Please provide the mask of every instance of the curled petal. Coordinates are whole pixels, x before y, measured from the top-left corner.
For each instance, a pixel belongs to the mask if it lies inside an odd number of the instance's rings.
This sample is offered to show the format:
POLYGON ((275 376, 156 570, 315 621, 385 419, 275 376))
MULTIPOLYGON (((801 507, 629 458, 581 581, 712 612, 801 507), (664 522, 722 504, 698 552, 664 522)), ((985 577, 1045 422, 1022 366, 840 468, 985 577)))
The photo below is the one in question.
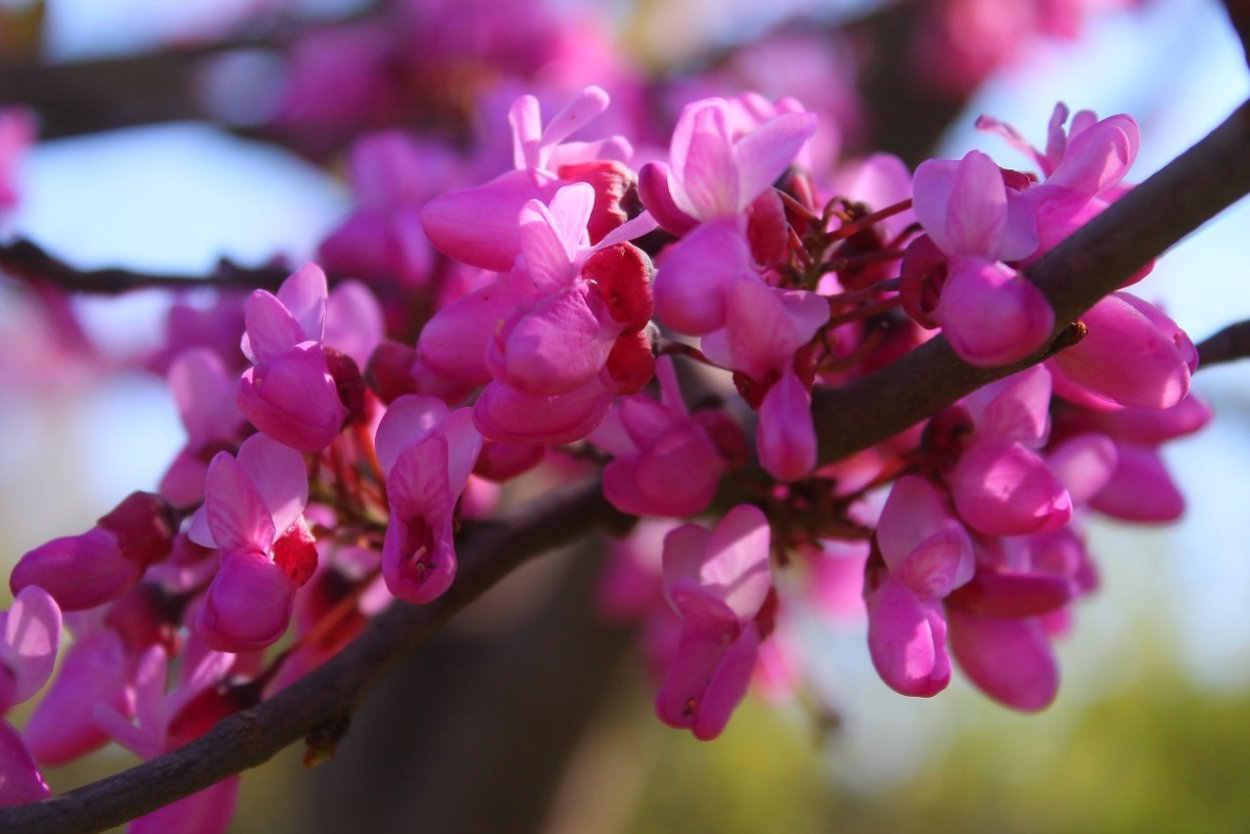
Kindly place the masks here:
POLYGON ((998 619, 978 616, 955 608, 950 613, 950 635, 952 652, 971 681, 988 696, 1012 708, 1024 711, 1038 711, 1049 705, 1057 694, 1059 679, 1057 663, 1040 623, 1036 618, 1018 619, 998 619))
POLYGON ((1048 457, 1049 466, 1064 483, 1074 503, 1078 505, 1085 504, 1105 486, 1111 478, 1116 468, 1118 457, 1116 445, 1107 435, 1091 432, 1069 438, 1052 451, 1048 457))
POLYGON ((524 393, 501 383, 492 383, 485 388, 473 406, 476 426, 483 436, 494 441, 528 444, 557 445, 585 438, 605 418, 614 396, 596 378, 577 390, 554 396, 537 396, 524 393))
POLYGON ((375 296, 365 285, 355 281, 345 281, 337 285, 327 300, 325 317, 324 344, 350 356, 360 368, 365 368, 374 350, 385 336, 385 326, 382 310, 375 296))
POLYGON ((733 710, 745 695, 758 656, 759 642, 758 631, 753 624, 746 627, 740 637, 727 647, 718 640, 696 630, 683 630, 668 674, 657 696, 656 711, 662 721, 672 727, 691 730, 699 740, 711 740, 722 732, 733 710))
POLYGON ((520 210, 530 200, 546 201, 553 193, 558 182, 550 175, 537 170, 516 170, 508 172, 481 186, 469 189, 445 193, 430 200, 421 210, 421 222, 429 239, 440 251, 468 265, 503 273, 510 269, 521 250, 520 228, 517 221, 520 210))
POLYGON ((338 434, 348 413, 339 396, 335 380, 331 375, 321 345, 315 342, 303 342, 274 357, 268 363, 246 370, 241 378, 236 400, 239 410, 259 429, 281 443, 301 451, 319 451, 329 445, 338 434))
POLYGON ((959 356, 971 364, 983 367, 1006 365, 1030 355, 1042 347, 1051 334, 1054 324, 1053 312, 1045 297, 1034 284, 1003 263, 961 257, 952 259, 948 277, 933 315, 959 356))
POLYGON ((725 100, 707 99, 688 104, 679 116, 670 147, 670 158, 675 176, 670 182, 673 199, 684 213, 703 220, 733 215, 738 212, 739 176, 734 157, 732 139, 729 131, 725 100))
MULTIPOLYGON (((280 534, 292 525, 302 514, 308 502, 308 478, 303 456, 295 450, 259 433, 247 439, 241 446, 237 455, 238 464, 262 500, 273 521, 274 530, 280 534)), ((218 542, 219 547, 230 547, 218 542)))
POLYGON ((1163 522, 1176 520, 1183 514, 1185 506, 1184 497, 1173 482, 1161 457, 1155 448, 1120 442, 1117 446, 1118 457, 1115 470, 1109 481, 1090 501, 1091 507, 1114 518, 1139 522, 1163 522))
POLYGON ((604 470, 603 489, 607 500, 623 512, 639 515, 685 517, 696 514, 707 508, 714 496, 719 480, 725 469, 725 463, 704 432, 694 423, 677 426, 650 443, 634 457, 614 459, 604 470))
POLYGON ((268 557, 260 553, 245 551, 233 551, 223 556, 218 572, 209 588, 195 624, 196 632, 210 648, 224 652, 238 652, 264 648, 275 642, 285 633, 292 614, 295 588, 285 572, 268 557))
POLYGON ((484 385, 492 379, 486 364, 487 350, 498 326, 511 315, 519 302, 505 279, 500 278, 444 307, 423 327, 417 346, 421 361, 432 371, 451 380, 468 385, 484 385))
POLYGON ((1061 160, 1044 184, 1070 188, 1092 196, 1118 184, 1128 172, 1136 156, 1140 141, 1139 129, 1131 117, 1122 114, 1104 119, 1078 134, 1074 131, 1061 160))
POLYGON ((757 430, 757 445, 761 466, 773 477, 781 481, 794 481, 805 477, 815 468, 817 455, 817 442, 811 410, 811 394, 798 379, 792 368, 788 366, 778 381, 769 389, 760 406, 757 430))
POLYGON ((1012 536, 1053 530, 1066 524, 1071 517, 1072 503, 1068 492, 1042 459, 1022 445, 988 441, 972 445, 960 459, 948 479, 956 507, 962 519, 982 533, 997 536, 1012 536))
POLYGON ((10 575, 10 587, 16 595, 31 586, 42 587, 54 598, 61 609, 68 611, 89 609, 118 598, 138 582, 142 575, 143 565, 124 556, 114 532, 97 527, 81 535, 55 539, 30 551, 22 557, 10 575))
POLYGON ((996 258, 1007 223, 1007 194, 1000 169, 986 154, 972 150, 958 164, 947 210, 946 231, 954 248, 948 254, 982 255, 988 258, 996 258))
POLYGON ((244 354, 254 362, 265 362, 297 344, 308 340, 302 326, 276 296, 264 290, 255 290, 249 298, 245 312, 246 329, 241 346, 244 354))
POLYGON ((769 553, 771 530, 767 519, 758 508, 746 504, 736 506, 727 513, 713 530, 699 574, 700 584, 714 593, 744 620, 754 617, 762 605, 771 587, 769 553))
POLYGON ((572 286, 543 300, 521 316, 510 321, 499 336, 493 340, 487 354, 488 366, 495 378, 522 392, 539 396, 566 394, 586 384, 604 367, 621 327, 612 321, 587 282, 579 281, 572 286))
POLYGON ((444 593, 453 581, 457 566, 451 530, 451 517, 449 513, 443 518, 428 518, 424 516, 401 516, 392 514, 384 542, 382 558, 383 575, 388 589, 396 596, 412 604, 423 604, 431 601, 444 593))
POLYGON ((235 458, 222 451, 211 461, 207 477, 204 510, 204 517, 212 541, 196 541, 201 544, 227 550, 251 550, 266 553, 272 544, 277 532, 272 515, 247 473, 235 458))
POLYGON ((1088 331, 1078 343, 1059 352, 1049 362, 1055 377, 1056 394, 1095 409, 1122 406, 1162 409, 1177 405, 1188 393, 1195 356, 1192 344, 1172 321, 1152 306, 1125 293, 1116 293, 1101 300, 1081 317, 1088 331))
POLYGON ((121 637, 111 629, 102 629, 77 639, 66 653, 51 686, 39 701, 24 730, 24 735, 30 750, 41 763, 54 766, 69 762, 107 743, 110 737, 96 725, 93 719, 94 704, 105 704, 125 717, 134 714, 134 697, 128 690, 128 664, 126 650, 121 637))
POLYGON ((671 172, 667 164, 660 162, 648 162, 639 170, 638 187, 639 196, 647 210, 664 230, 679 237, 684 236, 698 225, 698 221, 680 208, 673 198, 670 183, 671 172))
POLYGON ((51 791, 42 776, 20 734, 8 722, 0 722, 0 808, 13 807, 42 799, 51 795, 51 791))
POLYGON ((215 439, 232 438, 243 423, 232 398, 234 382, 218 355, 208 348, 198 347, 181 352, 171 365, 167 375, 169 387, 190 443, 198 444, 215 439))
POLYGON ((284 281, 277 293, 277 298, 300 326, 305 335, 297 341, 311 340, 320 342, 323 337, 327 303, 327 283, 325 274, 320 267, 313 263, 307 263, 284 281))
POLYGON ((659 260, 654 287, 655 312, 664 324, 682 333, 701 335, 723 326, 725 318, 725 297, 729 289, 743 277, 751 273, 751 257, 742 219, 729 218, 703 224, 680 241, 666 248, 659 260))
POLYGON ((1 705, 6 709, 10 705, 23 702, 36 693, 50 677, 54 666, 61 633, 61 611, 48 592, 37 586, 27 586, 18 593, 3 622, 3 641, 0 645, 0 660, 15 677, 16 684, 8 704, 1 705))
POLYGON ((951 605, 979 616, 999 618, 1017 618, 1037 616, 1059 610, 1071 601, 1075 591, 1073 583, 1068 578, 1039 572, 1020 573, 997 570, 981 565, 972 581, 955 591, 949 599, 951 605))
POLYGON ((376 452, 383 471, 389 474, 401 452, 407 447, 421 441, 446 420, 449 410, 443 401, 435 397, 420 395, 405 395, 395 400, 389 407, 378 425, 375 437, 376 452))
POLYGON ((734 150, 739 171, 738 194, 738 212, 743 210, 769 189, 795 160, 803 146, 816 132, 818 120, 813 113, 785 113, 770 120, 744 136, 735 145, 734 150))
POLYGON ((908 696, 931 697, 946 688, 950 678, 950 664, 946 651, 946 625, 937 603, 923 603, 911 590, 889 576, 868 598, 868 643, 873 664, 883 681, 895 691, 908 696))

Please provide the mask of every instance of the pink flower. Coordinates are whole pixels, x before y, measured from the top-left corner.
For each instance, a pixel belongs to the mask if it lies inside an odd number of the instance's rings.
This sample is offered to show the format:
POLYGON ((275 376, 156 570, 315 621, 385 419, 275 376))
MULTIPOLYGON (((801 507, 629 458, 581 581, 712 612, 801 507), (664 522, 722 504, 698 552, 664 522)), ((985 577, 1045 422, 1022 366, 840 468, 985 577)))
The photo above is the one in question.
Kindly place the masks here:
POLYGON ((804 144, 816 131, 817 119, 813 114, 797 112, 782 113, 757 121, 724 99, 710 98, 690 103, 682 110, 673 133, 670 148, 670 168, 666 175, 673 205, 687 216, 703 221, 738 215, 769 189, 774 181, 792 164, 804 144))
POLYGON ((392 130, 364 136, 356 141, 349 152, 348 162, 351 183, 360 205, 319 245, 318 258, 331 273, 348 274, 377 286, 422 287, 429 281, 433 267, 434 253, 420 221, 420 208, 429 199, 452 184, 447 172, 456 170, 459 162, 450 151, 432 143, 419 144, 403 131, 392 130))
POLYGON ((614 458, 604 469, 603 482, 604 495, 618 510, 637 515, 683 517, 699 514, 710 504, 722 476, 728 469, 727 462, 698 418, 689 414, 682 398, 672 360, 664 356, 657 362, 656 373, 659 379, 661 396, 660 402, 641 395, 620 398, 608 417, 589 438, 591 443, 613 454, 614 458))
POLYGON ((247 330, 243 339, 242 350, 255 365, 243 373, 237 395, 237 407, 257 428, 289 447, 303 451, 319 451, 335 439, 349 413, 342 401, 322 347, 327 293, 325 275, 315 264, 308 264, 286 279, 277 296, 260 289, 252 293, 246 309, 247 330))
POLYGON ((1188 395, 1191 375, 1197 366, 1197 352, 1187 335, 1168 317, 1154 306, 1125 292, 1118 292, 1102 299, 1080 318, 1087 331, 1079 342, 1059 352, 1046 363, 1053 376, 1056 394, 1080 405, 1095 409, 1115 409, 1121 406, 1162 409, 1174 406, 1188 395))
POLYGON ((764 514, 751 505, 739 505, 726 514, 713 532, 689 523, 667 534, 664 544, 663 567, 666 594, 683 621, 675 658, 657 697, 656 710, 662 721, 675 728, 689 728, 700 741, 718 737, 747 690, 762 637, 756 621, 772 588, 769 561, 770 530, 764 514))
POLYGON ((84 534, 55 539, 30 551, 23 556, 10 575, 10 586, 15 594, 30 586, 39 586, 47 590, 63 610, 81 610, 91 608, 119 597, 136 584, 147 567, 168 557, 173 540, 176 521, 167 503, 159 496, 150 493, 136 492, 128 496, 112 511, 99 519, 96 526, 84 534))
POLYGON ((961 439, 962 449, 944 476, 960 517, 979 532, 994 536, 1011 536, 1055 530, 1067 523, 1072 513, 1072 501, 1064 485, 1037 452, 1045 443, 1049 430, 1050 375, 1042 368, 1036 367, 988 385, 961 401, 972 431, 961 439))
POLYGON ((376 442, 378 458, 387 477, 387 496, 390 503, 390 517, 382 552, 382 571, 388 588, 398 597, 416 605, 428 602, 443 594, 453 581, 456 569, 453 528, 453 516, 457 499, 464 489, 481 448, 482 438, 473 425, 473 412, 465 408, 450 413, 445 404, 432 397, 412 395, 399 398, 390 406, 378 427, 376 442))
POLYGON ((263 435, 254 435, 240 447, 237 459, 222 451, 209 465, 204 504, 193 518, 189 537, 198 544, 220 550, 220 563, 195 622, 195 630, 212 649, 234 652, 262 648, 273 643, 286 631, 291 614, 295 591, 312 573, 317 562, 314 541, 301 516, 308 499, 308 480, 302 455, 263 435))
POLYGON ((787 367, 777 382, 768 389, 760 406, 756 437, 756 446, 761 465, 768 474, 780 481, 794 481, 804 478, 815 468, 817 460, 817 440, 812 416, 810 391, 799 380, 792 367, 787 367))
MULTIPOLYGON (((961 160, 929 160, 920 164, 914 176, 914 211, 932 244, 946 257, 945 263, 931 256, 909 258, 904 265, 903 284, 935 283, 939 298, 917 321, 940 325, 958 355, 973 365, 988 366, 1008 364, 1037 351, 1054 330, 1053 312, 1040 290, 1004 261, 1018 262, 1035 252, 1039 243, 1032 209, 1019 193, 1005 185, 1002 171, 985 155, 973 150, 961 160)), ((905 295, 918 296, 925 294, 913 286, 905 289, 905 295)))
POLYGON ((929 482, 917 476, 905 476, 895 483, 878 522, 876 542, 885 570, 877 569, 867 584, 870 653, 877 671, 889 686, 902 694, 929 697, 944 689, 949 681, 950 665, 945 646, 946 625, 940 601, 972 578, 974 569, 973 547, 969 535, 952 514, 940 492, 929 482))
POLYGON ((616 157, 628 158, 633 149, 620 137, 596 143, 570 143, 565 141, 608 107, 609 97, 600 87, 587 87, 542 128, 538 100, 529 95, 516 99, 508 116, 513 130, 514 163, 516 168, 479 187, 446 193, 434 198, 421 211, 421 220, 429 239, 442 251, 463 263, 495 271, 508 271, 522 248, 516 217, 524 205, 531 200, 546 201, 565 183, 555 172, 562 165, 616 157))

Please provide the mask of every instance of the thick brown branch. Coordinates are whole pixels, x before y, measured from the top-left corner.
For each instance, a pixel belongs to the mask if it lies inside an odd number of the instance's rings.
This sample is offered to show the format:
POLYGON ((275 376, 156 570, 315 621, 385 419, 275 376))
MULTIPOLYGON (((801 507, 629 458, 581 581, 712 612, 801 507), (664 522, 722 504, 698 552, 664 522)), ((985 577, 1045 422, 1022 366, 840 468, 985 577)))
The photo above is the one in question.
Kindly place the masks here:
POLYGON ((460 572, 450 590, 436 602, 422 607, 397 604, 380 616, 369 629, 334 659, 275 696, 250 709, 226 718, 195 742, 123 772, 41 802, 0 811, 0 833, 77 834, 105 830, 259 764, 327 722, 349 715, 366 693, 371 683, 406 653, 430 637, 444 622, 529 558, 578 539, 597 527, 628 523, 602 499, 597 481, 547 498, 513 519, 485 524, 467 533, 460 549, 460 572))
POLYGON ((1217 364, 1246 358, 1250 358, 1250 320, 1231 324, 1197 345, 1200 367, 1207 367, 1217 364))
MULTIPOLYGON (((1043 291, 1056 311, 1056 337, 1096 301, 1121 286, 1125 280, 1191 232, 1250 191, 1250 103, 1246 103, 1204 139, 1140 185, 1030 267, 1026 273, 1043 291)), ((890 366, 852 385, 837 389, 819 388, 813 392, 813 406, 822 462, 831 462, 887 439, 979 387, 1044 359, 1051 347, 1015 365, 997 368, 975 368, 958 359, 944 337, 937 337, 890 366)))
POLYGON ((0 272, 33 283, 50 284, 67 292, 107 295, 116 295, 140 289, 188 289, 206 285, 219 288, 253 289, 258 288, 275 290, 290 273, 290 269, 278 266, 242 267, 227 259, 222 259, 211 273, 199 276, 137 272, 119 268, 84 270, 74 267, 49 253, 30 240, 18 239, 10 243, 0 245, 0 272))

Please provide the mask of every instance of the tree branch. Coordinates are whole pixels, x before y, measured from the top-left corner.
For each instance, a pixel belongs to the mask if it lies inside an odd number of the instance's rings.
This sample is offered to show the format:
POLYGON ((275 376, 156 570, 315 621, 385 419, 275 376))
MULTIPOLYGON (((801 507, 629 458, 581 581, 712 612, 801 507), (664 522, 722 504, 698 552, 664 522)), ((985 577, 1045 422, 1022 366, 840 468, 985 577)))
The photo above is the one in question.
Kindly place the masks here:
MULTIPOLYGON (((1250 101, 1206 137, 1105 210, 1026 270, 1026 275, 1038 285, 1055 309, 1056 337, 1101 297, 1113 292, 1146 264, 1250 191, 1250 101)), ((1023 361, 999 368, 975 368, 959 359, 941 335, 868 377, 841 389, 818 388, 813 391, 813 412, 820 445, 819 460, 826 464, 888 439, 987 383, 1040 362, 1053 351, 1050 345, 1023 361)))
MULTIPOLYGON (((448 619, 523 562, 542 551, 573 541, 598 525, 624 519, 604 502, 596 482, 550 498, 514 519, 476 527, 461 542, 461 573, 446 595, 426 607, 393 606, 337 657, 280 693, 250 709, 223 720, 197 741, 119 774, 38 803, 0 811, 0 832, 78 833, 106 829, 263 762, 318 727, 349 715, 377 676, 436 631, 448 619)), ((1043 257, 1027 271, 1055 307, 1058 335, 1071 321, 1155 257, 1250 190, 1250 106, 1240 107, 1223 125, 1043 257)), ((822 461, 828 462, 870 447, 930 415, 978 387, 1045 358, 1047 351, 1008 368, 976 369, 959 360, 941 336, 865 380, 842 389, 818 389, 813 395, 822 461)))
POLYGON ((1209 337, 1197 345, 1200 367, 1205 367, 1246 358, 1250 358, 1250 319, 1230 325, 1209 337))
POLYGON ((1248 62, 1250 62, 1250 0, 1222 0, 1232 26, 1239 38, 1248 62))
POLYGON ((25 239, 17 239, 10 243, 0 244, 0 272, 33 283, 51 284, 64 291, 100 295, 117 295, 141 289, 188 289, 204 286, 217 288, 262 289, 276 290, 292 271, 282 266, 243 267, 228 259, 221 259, 211 274, 199 276, 136 272, 119 268, 84 270, 77 268, 54 256, 33 242, 25 239))

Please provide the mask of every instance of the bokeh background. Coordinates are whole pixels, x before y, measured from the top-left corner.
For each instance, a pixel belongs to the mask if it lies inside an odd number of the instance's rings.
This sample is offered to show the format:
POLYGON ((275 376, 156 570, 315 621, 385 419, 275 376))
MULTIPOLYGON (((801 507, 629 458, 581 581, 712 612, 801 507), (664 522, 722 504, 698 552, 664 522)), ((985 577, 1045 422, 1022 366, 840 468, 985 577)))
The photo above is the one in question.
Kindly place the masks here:
MULTIPOLYGON (((1086 831, 1245 831, 1250 820, 1250 369, 1243 363, 1200 372, 1194 388, 1216 408, 1214 426, 1165 450, 1190 507, 1181 523, 1153 529, 1091 524, 1091 546, 1104 573, 1103 588, 1078 608, 1075 635, 1060 647, 1064 683, 1057 704, 1039 716, 1019 716, 987 701, 959 679, 934 701, 906 700, 879 683, 867 658, 863 624, 802 617, 796 627, 811 681, 800 699, 779 706, 748 699, 721 740, 705 745, 662 727, 651 713, 652 688, 628 635, 595 621, 589 600, 598 562, 593 547, 526 568, 393 676, 366 704, 335 761, 308 773, 293 750, 244 780, 242 809, 232 831, 544 831, 562 834, 671 832, 1086 831)), ((351 207, 338 165, 323 166, 248 131, 265 116, 264 88, 281 75, 278 58, 249 52, 231 71, 255 79, 258 94, 246 107, 220 93, 231 128, 192 118, 42 141, 22 164, 23 200, 4 231, 29 236, 81 266, 123 265, 140 270, 206 272, 220 256, 261 264, 278 252, 298 263, 351 207)), ((49 537, 82 530, 133 488, 151 488, 182 440, 176 414, 158 379, 127 368, 126 360, 157 340, 166 301, 156 293, 79 302, 88 330, 117 368, 64 361, 23 294, 5 287, 0 305, 0 553, 6 564, 49 537)), ((939 135, 920 110, 910 130, 906 98, 864 101, 885 146, 905 149, 937 137, 931 153, 952 157, 979 146, 1004 164, 1027 164, 1000 140, 971 130, 976 114, 992 113, 1040 144, 1053 102, 1135 116, 1144 140, 1133 178, 1141 180, 1215 126, 1250 92, 1244 59, 1217 3, 1206 0, 1148 0, 1141 7, 1092 16, 1078 41, 1030 40, 1015 61, 944 112, 951 118, 939 135)), ((871 2, 652 0, 598 4, 560 0, 558 15, 596 15, 641 74, 705 65, 780 27, 822 32, 880 10, 871 2)), ((50 0, 41 6, 44 59, 64 63, 112 60, 223 33, 236 37, 263 1, 50 0)), ((1196 340, 1250 314, 1245 251, 1250 212, 1241 204, 1178 247, 1143 285, 1196 340)), ((813 93, 837 91, 848 45, 833 34, 812 53, 813 93)), ((122 751, 109 750, 49 778, 59 791, 131 762, 122 751)), ((290 3, 305 19, 333 20, 365 6, 348 0, 290 3)), ((0 0, 10 41, 35 4, 0 0)))

